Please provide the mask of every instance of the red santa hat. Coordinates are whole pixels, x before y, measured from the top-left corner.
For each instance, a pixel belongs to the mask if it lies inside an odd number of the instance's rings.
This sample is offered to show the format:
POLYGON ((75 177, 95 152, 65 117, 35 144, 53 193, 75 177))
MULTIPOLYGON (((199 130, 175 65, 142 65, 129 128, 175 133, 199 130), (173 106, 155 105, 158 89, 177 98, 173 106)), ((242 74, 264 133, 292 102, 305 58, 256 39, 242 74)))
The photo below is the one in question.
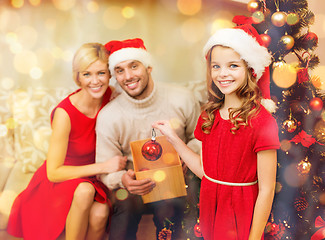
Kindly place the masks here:
POLYGON ((109 56, 109 69, 113 77, 114 75, 114 69, 117 64, 124 61, 129 60, 135 60, 139 61, 146 67, 150 66, 151 64, 151 59, 150 55, 145 48, 143 40, 139 38, 135 38, 133 39, 128 39, 121 41, 114 40, 109 42, 105 44, 105 48, 108 50, 109 56))
POLYGON ((233 28, 227 28, 218 30, 214 35, 212 35, 206 44, 203 50, 206 58, 209 50, 214 46, 219 45, 229 47, 238 53, 241 57, 248 65, 248 67, 252 69, 258 85, 262 93, 263 98, 262 101, 262 105, 270 112, 275 112, 276 108, 276 104, 270 99, 270 81, 269 66, 271 62, 271 55, 268 51, 266 47, 263 46, 263 42, 260 36, 256 30, 252 25, 248 24, 244 24, 233 28))

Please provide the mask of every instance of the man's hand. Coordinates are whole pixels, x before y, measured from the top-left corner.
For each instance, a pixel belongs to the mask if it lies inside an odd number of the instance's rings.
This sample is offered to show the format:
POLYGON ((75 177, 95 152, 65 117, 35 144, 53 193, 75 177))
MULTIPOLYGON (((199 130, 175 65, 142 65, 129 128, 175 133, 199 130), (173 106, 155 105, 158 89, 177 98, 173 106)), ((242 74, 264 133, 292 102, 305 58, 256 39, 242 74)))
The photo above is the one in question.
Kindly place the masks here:
POLYGON ((123 184, 127 189, 130 193, 140 195, 144 195, 150 192, 156 185, 151 179, 148 179, 136 180, 135 176, 135 172, 133 170, 129 169, 122 177, 122 182, 123 184))

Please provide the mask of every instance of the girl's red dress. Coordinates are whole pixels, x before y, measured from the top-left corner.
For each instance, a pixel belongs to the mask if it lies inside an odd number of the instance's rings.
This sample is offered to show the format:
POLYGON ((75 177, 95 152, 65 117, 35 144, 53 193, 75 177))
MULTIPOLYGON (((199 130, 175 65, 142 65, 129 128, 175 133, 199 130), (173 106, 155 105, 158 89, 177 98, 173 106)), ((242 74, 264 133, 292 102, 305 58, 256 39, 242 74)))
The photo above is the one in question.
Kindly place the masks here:
MULTIPOLYGON (((16 198, 11 210, 7 229, 8 233, 14 236, 23 238, 26 240, 54 240, 61 234, 65 227, 66 219, 68 213, 71 205, 75 189, 82 182, 89 182, 96 188, 95 200, 101 203, 106 203, 110 204, 107 195, 107 189, 105 185, 97 180, 96 176, 74 179, 57 183, 48 181, 46 170, 46 160, 43 164, 35 173, 26 189, 16 198)), ((90 118, 81 113, 77 108, 73 106, 69 98, 73 94, 81 90, 79 89, 60 102, 52 112, 51 119, 52 120, 56 108, 62 108, 67 112, 70 118, 71 128, 67 153, 64 164, 77 166, 91 164, 95 162, 95 145, 96 141, 95 126, 98 113, 95 118, 90 118)), ((103 99, 102 107, 108 103, 110 98, 111 92, 109 87, 103 99)))
MULTIPOLYGON (((202 141, 202 155, 204 170, 207 176, 217 180, 235 183, 245 183, 257 181, 257 152, 264 150, 279 148, 278 129, 275 119, 261 105, 261 109, 257 116, 250 120, 250 126, 242 127, 233 135, 230 131, 232 125, 230 121, 222 119, 218 110, 215 113, 215 120, 210 134, 206 134, 200 129, 203 122, 202 115, 200 117, 195 131, 195 135, 198 140, 202 141)), ((253 214, 255 204, 258 193, 258 184, 250 186, 231 186, 221 185, 210 181, 203 176, 201 183, 200 200, 200 225, 202 234, 205 240, 247 240, 249 235, 253 214)))

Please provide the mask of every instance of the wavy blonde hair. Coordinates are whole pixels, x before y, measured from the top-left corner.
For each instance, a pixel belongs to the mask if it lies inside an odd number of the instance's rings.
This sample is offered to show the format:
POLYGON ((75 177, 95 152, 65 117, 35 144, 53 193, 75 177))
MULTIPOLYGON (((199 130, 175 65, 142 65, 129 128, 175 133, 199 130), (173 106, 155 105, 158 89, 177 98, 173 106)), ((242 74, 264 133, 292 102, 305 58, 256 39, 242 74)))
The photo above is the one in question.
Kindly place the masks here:
MULTIPOLYGON (((260 109, 261 94, 255 78, 252 73, 252 69, 248 67, 247 63, 244 61, 247 69, 246 74, 246 80, 236 91, 237 96, 243 100, 242 105, 238 108, 233 108, 229 109, 229 119, 233 125, 230 131, 235 134, 238 129, 242 126, 247 126, 250 119, 257 114, 260 109)), ((207 81, 208 97, 208 101, 203 107, 203 112, 206 113, 202 115, 204 122, 201 127, 203 132, 209 134, 213 125, 215 118, 215 111, 219 109, 223 106, 224 102, 224 95, 218 88, 214 83, 211 76, 211 55, 212 51, 215 46, 214 46, 208 51, 206 60, 207 68, 207 81)), ((227 48, 229 47, 222 46, 221 47, 227 48)))
POLYGON ((79 73, 86 70, 90 65, 98 60, 108 64, 108 51, 106 50, 105 46, 99 43, 85 43, 77 50, 74 56, 72 64, 73 68, 73 78, 75 82, 78 86, 80 86, 79 75, 79 73))

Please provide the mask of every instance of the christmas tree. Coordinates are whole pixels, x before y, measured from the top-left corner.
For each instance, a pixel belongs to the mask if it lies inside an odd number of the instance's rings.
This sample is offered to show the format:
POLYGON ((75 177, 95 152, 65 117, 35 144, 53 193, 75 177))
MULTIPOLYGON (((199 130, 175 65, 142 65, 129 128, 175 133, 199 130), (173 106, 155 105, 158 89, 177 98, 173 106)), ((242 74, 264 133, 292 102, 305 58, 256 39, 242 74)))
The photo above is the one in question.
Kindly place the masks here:
MULTIPOLYGON (((279 107, 275 114, 279 128, 279 135, 281 143, 281 148, 278 152, 278 167, 276 191, 272 213, 266 228, 266 239, 320 240, 325 238, 325 187, 324 183, 325 169, 325 113, 323 109, 324 94, 322 92, 322 85, 319 77, 309 75, 309 70, 314 68, 319 62, 318 56, 313 53, 318 43, 318 36, 309 30, 309 26, 313 24, 315 16, 308 8, 308 2, 304 0, 251 0, 247 6, 252 15, 244 19, 247 23, 251 23, 258 31, 262 37, 264 44, 273 55, 273 61, 270 67, 271 87, 271 94, 273 99, 279 107), (297 63, 287 63, 286 58, 289 54, 293 55, 297 58, 297 63)), ((237 16, 237 20, 243 21, 243 17, 237 16)))

